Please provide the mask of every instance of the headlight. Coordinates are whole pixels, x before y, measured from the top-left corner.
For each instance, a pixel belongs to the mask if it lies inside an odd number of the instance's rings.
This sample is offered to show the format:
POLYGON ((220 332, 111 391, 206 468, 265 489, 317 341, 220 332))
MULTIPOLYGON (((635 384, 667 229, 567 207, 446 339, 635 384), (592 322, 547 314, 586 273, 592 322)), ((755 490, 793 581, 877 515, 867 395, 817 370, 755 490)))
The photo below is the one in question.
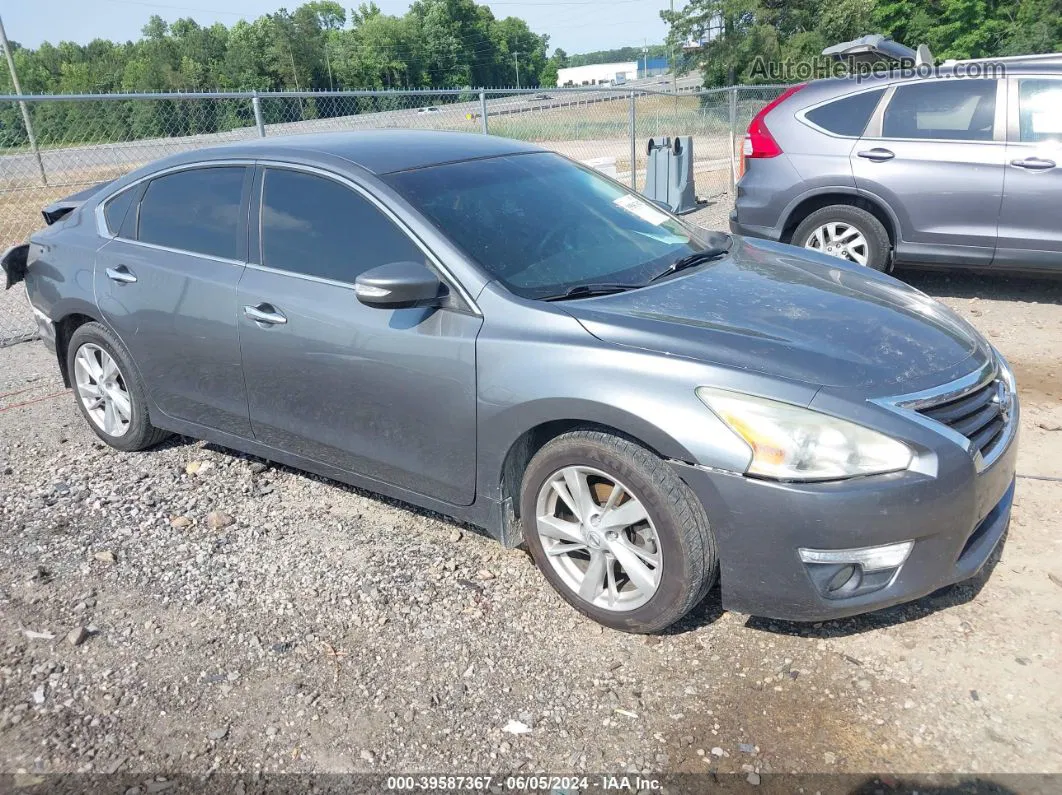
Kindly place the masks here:
POLYGON ((999 351, 993 347, 992 349, 995 355, 1000 375, 1010 389, 1012 395, 1017 395, 1017 388, 1016 379, 1007 361, 999 351))
POLYGON ((798 406, 709 387, 700 387, 696 391, 699 398, 732 430, 748 444, 752 452, 752 461, 746 474, 781 480, 800 481, 830 480, 898 471, 908 468, 913 453, 905 444, 862 426, 798 406))

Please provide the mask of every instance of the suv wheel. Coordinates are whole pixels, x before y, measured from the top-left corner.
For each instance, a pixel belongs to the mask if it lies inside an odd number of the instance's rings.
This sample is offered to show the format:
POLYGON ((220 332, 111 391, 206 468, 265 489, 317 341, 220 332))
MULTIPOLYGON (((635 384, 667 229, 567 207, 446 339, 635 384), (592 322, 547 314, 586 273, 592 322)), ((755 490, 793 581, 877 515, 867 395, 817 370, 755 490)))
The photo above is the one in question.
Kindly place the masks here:
POLYGON ((541 449, 528 466, 522 483, 521 512, 524 538, 540 570, 560 595, 580 612, 610 628, 639 633, 659 632, 678 620, 701 601, 713 583, 717 567, 715 545, 704 510, 686 485, 662 459, 634 442, 602 432, 586 430, 561 435, 541 449))
POLYGON ((890 242, 887 232, 879 220, 866 210, 850 205, 832 205, 813 212, 800 223, 791 239, 792 244, 833 256, 879 271, 884 271, 889 263, 890 242))
POLYGON ((153 446, 167 437, 169 433, 155 428, 149 423, 145 391, 130 357, 123 345, 111 331, 99 323, 91 322, 79 327, 72 336, 67 351, 67 364, 79 408, 94 432, 110 446, 123 451, 137 451, 153 446))

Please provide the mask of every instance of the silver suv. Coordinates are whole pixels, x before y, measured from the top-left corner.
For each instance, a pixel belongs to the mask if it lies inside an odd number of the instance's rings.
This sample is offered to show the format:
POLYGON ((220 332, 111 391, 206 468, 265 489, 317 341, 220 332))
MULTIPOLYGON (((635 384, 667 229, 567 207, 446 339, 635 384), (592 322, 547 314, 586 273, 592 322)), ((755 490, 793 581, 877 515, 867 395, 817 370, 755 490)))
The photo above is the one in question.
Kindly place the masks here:
POLYGON ((754 117, 745 140, 746 170, 737 187, 736 207, 729 218, 732 231, 813 249, 881 271, 895 264, 1042 271, 1062 270, 1062 229, 1057 210, 1062 194, 1062 54, 1055 60, 1012 61, 952 64, 932 70, 930 74, 826 79, 792 87, 754 117))

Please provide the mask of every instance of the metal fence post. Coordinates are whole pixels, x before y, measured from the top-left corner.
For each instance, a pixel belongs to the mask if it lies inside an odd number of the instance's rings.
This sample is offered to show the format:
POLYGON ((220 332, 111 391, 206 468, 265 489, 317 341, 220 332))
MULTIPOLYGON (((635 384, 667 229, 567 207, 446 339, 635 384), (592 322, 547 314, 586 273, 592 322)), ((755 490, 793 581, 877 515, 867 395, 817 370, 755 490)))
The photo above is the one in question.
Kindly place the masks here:
MULTIPOLYGON (((48 185, 47 176, 40 151, 36 139, 30 115, 25 101, 19 99, 18 103, 23 120, 31 150, 35 156, 42 182, 46 186, 48 185)), ((11 49, 1 19, 0 22, 0 45, 3 49, 8 65, 15 94, 21 97, 22 93, 11 49)))
POLYGON ((488 123, 488 113, 485 91, 480 91, 479 95, 481 124, 482 134, 487 135, 489 134, 488 123))
POLYGON ((259 137, 266 137, 265 128, 261 110, 260 99, 256 90, 252 97, 252 106, 259 137))
POLYGON ((730 88, 729 95, 729 127, 730 161, 730 168, 729 191, 731 196, 734 194, 737 177, 737 153, 736 149, 737 131, 737 86, 730 88))
POLYGON ((630 136, 630 184, 632 189, 637 190, 636 162, 637 158, 636 117, 636 107, 635 92, 631 91, 629 97, 629 114, 630 136))

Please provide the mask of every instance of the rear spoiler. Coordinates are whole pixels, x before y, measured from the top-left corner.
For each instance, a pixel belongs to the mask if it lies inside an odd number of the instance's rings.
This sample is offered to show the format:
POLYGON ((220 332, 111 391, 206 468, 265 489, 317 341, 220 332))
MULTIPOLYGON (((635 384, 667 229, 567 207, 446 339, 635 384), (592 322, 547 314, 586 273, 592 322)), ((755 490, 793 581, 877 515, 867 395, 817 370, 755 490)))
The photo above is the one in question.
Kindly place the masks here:
MULTIPOLYGON (((82 205, 84 201, 100 190, 111 184, 114 180, 97 183, 52 203, 42 209, 42 215, 46 224, 51 225, 65 217, 82 205)), ((5 289, 9 289, 16 284, 24 280, 28 264, 29 244, 21 244, 7 248, 0 259, 0 265, 5 275, 5 289)))
POLYGON ((83 204, 85 200, 103 188, 111 184, 114 180, 98 183, 57 201, 45 207, 41 211, 45 221, 48 225, 52 225, 83 204))
POLYGON ((823 50, 821 55, 831 57, 837 61, 849 61, 856 64, 871 63, 878 61, 891 61, 906 65, 920 66, 933 64, 933 57, 928 47, 922 44, 915 51, 883 34, 869 34, 850 41, 838 43, 823 50))
POLYGON ((6 274, 5 289, 9 289, 24 279, 26 273, 29 244, 22 244, 8 248, 0 259, 0 266, 6 274))

